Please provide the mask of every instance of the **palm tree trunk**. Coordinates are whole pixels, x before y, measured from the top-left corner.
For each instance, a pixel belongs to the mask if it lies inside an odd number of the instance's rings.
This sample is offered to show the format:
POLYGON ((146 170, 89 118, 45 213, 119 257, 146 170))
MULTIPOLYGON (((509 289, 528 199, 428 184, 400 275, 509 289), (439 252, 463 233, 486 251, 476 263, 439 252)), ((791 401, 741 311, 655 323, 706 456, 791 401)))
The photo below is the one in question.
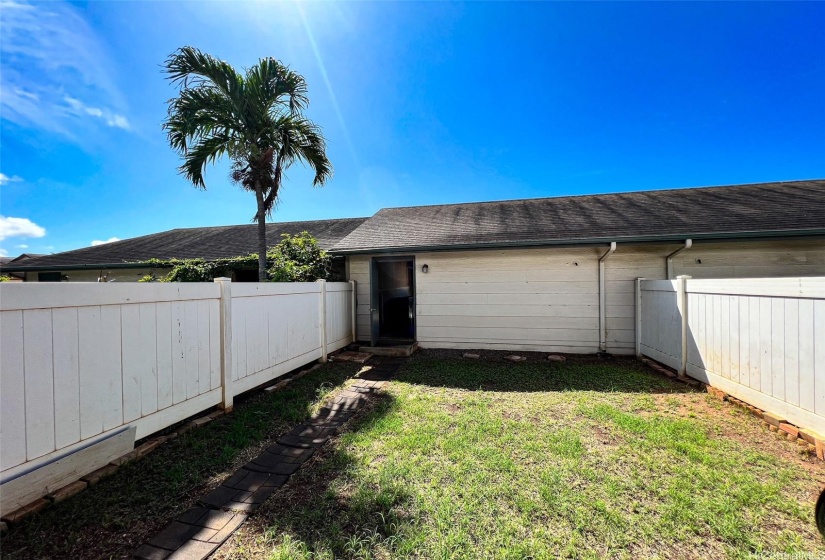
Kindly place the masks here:
POLYGON ((266 213, 264 209, 264 199, 262 191, 258 183, 255 190, 258 211, 257 212, 258 253, 258 278, 259 282, 266 282, 266 253, 267 249, 266 234, 266 213))

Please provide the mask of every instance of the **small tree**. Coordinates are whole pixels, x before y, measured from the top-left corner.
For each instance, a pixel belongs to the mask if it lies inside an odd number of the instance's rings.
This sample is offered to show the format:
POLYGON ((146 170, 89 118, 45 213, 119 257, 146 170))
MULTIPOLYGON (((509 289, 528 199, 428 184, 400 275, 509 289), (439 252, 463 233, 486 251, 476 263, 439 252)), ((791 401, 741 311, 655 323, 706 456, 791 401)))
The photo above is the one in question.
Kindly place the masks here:
POLYGON ((253 219, 258 224, 258 281, 266 281, 266 217, 270 215, 278 199, 284 171, 297 161, 307 164, 315 173, 313 185, 321 186, 332 176, 332 166, 325 154, 326 142, 319 127, 303 116, 302 112, 309 102, 304 78, 273 58, 263 58, 254 66, 241 73, 230 65, 192 47, 182 47, 168 58, 164 66, 169 79, 180 87, 179 96, 168 101, 168 117, 163 127, 167 132, 169 144, 185 159, 179 170, 195 187, 205 189, 204 172, 206 165, 225 155, 232 160, 231 180, 242 188, 255 194, 257 209, 253 219))
POLYGON ((294 236, 283 234, 283 240, 269 252, 268 258, 271 262, 268 271, 269 279, 276 282, 309 282, 321 279, 329 279, 332 272, 332 257, 318 245, 317 240, 307 232, 303 232, 294 236))
MULTIPOLYGON (((266 253, 267 273, 269 280, 279 282, 308 282, 320 279, 332 279, 332 257, 318 245, 317 240, 306 231, 294 236, 283 234, 281 242, 266 253)), ((154 260, 149 262, 156 268, 171 268, 165 277, 159 280, 163 282, 209 282, 217 277, 230 275, 233 270, 248 269, 254 266, 258 260, 258 255, 253 253, 249 255, 207 261, 200 259, 172 260, 168 261, 154 260)), ((139 281, 148 282, 157 280, 153 273, 144 277, 139 281)))

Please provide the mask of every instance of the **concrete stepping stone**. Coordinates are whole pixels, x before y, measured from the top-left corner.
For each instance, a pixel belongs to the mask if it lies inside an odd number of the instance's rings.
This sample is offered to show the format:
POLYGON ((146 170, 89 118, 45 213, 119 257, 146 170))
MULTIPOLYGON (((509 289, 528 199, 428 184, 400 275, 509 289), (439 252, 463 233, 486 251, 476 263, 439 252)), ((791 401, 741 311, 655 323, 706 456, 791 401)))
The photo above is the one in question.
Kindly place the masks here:
POLYGON ((316 426, 339 427, 348 421, 352 416, 352 412, 348 412, 343 410, 338 410, 334 411, 326 407, 322 407, 317 414, 305 422, 306 425, 316 426))
POLYGON ((277 443, 285 446, 303 449, 315 449, 324 445, 329 439, 329 437, 309 438, 304 438, 292 435, 286 435, 277 440, 277 443))
POLYGON ((304 424, 301 424, 292 429, 289 433, 289 435, 293 435, 301 437, 308 437, 312 438, 325 437, 330 437, 334 435, 338 432, 338 429, 334 427, 318 426, 312 426, 304 424))
MULTIPOLYGON (((217 509, 244 511, 252 511, 288 480, 288 476, 284 474, 274 474, 267 472, 254 471, 241 468, 219 486, 200 499, 200 503, 205 506, 217 509)), ((298 464, 291 464, 292 473, 299 468, 298 464)))
POLYGON ((291 475, 307 460, 312 456, 312 449, 300 449, 277 444, 268 448, 258 456, 244 466, 245 470, 281 475, 291 475))
POLYGON ((199 507, 189 509, 177 519, 169 524, 160 532, 135 551, 133 556, 145 560, 186 559, 201 559, 211 554, 247 519, 246 514, 217 511, 199 507))
POLYGON ((370 386, 364 386, 356 384, 349 387, 348 390, 349 392, 356 393, 363 395, 371 395, 376 393, 380 390, 378 387, 370 386))
POLYGON ((522 362, 527 360, 527 357, 518 355, 509 355, 504 357, 504 359, 513 362, 522 362))

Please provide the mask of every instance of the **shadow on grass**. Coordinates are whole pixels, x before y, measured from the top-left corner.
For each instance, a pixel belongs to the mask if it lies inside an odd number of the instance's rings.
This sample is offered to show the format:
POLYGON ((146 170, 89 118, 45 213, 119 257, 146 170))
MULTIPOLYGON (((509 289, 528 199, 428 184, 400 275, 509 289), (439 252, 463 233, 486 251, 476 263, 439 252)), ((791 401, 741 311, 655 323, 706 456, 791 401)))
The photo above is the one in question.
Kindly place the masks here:
MULTIPOLYGON (((382 470, 375 481, 365 481, 355 478, 361 469, 353 455, 344 450, 340 439, 321 449, 306 466, 302 469, 246 523, 239 541, 231 542, 219 553, 219 558, 235 558, 242 550, 248 557, 281 560, 301 558, 358 558, 373 557, 376 551, 391 552, 400 534, 411 521, 407 515, 414 496, 390 473, 382 470)), ((396 406, 393 397, 383 393, 375 396, 368 407, 349 423, 342 437, 345 442, 347 435, 370 429, 396 406)))
POLYGON ((125 465, 113 476, 69 499, 31 517, 2 535, 2 554, 4 559, 61 558, 127 558, 131 550, 193 504, 202 495, 280 436, 311 415, 313 406, 327 394, 357 372, 360 366, 346 363, 330 363, 270 394, 260 391, 238 398, 233 412, 164 444, 142 460, 125 465))
POLYGON ((566 355, 566 362, 549 362, 546 353, 516 353, 527 358, 524 362, 511 362, 503 359, 514 352, 492 351, 471 351, 481 356, 476 359, 462 358, 463 351, 441 350, 423 350, 413 356, 398 373, 397 380, 406 383, 442 387, 503 392, 546 392, 581 391, 636 393, 689 393, 697 390, 687 385, 670 379, 653 372, 634 358, 621 356, 566 355))

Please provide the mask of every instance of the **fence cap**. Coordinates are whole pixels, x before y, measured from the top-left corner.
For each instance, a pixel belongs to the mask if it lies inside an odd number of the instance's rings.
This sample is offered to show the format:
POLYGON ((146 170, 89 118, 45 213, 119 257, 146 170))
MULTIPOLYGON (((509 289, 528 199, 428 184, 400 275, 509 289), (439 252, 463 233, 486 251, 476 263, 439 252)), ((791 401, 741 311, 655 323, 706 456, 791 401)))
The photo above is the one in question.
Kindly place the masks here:
POLYGON ((231 278, 227 277, 218 277, 213 279, 213 282, 230 282, 232 281, 231 278))

